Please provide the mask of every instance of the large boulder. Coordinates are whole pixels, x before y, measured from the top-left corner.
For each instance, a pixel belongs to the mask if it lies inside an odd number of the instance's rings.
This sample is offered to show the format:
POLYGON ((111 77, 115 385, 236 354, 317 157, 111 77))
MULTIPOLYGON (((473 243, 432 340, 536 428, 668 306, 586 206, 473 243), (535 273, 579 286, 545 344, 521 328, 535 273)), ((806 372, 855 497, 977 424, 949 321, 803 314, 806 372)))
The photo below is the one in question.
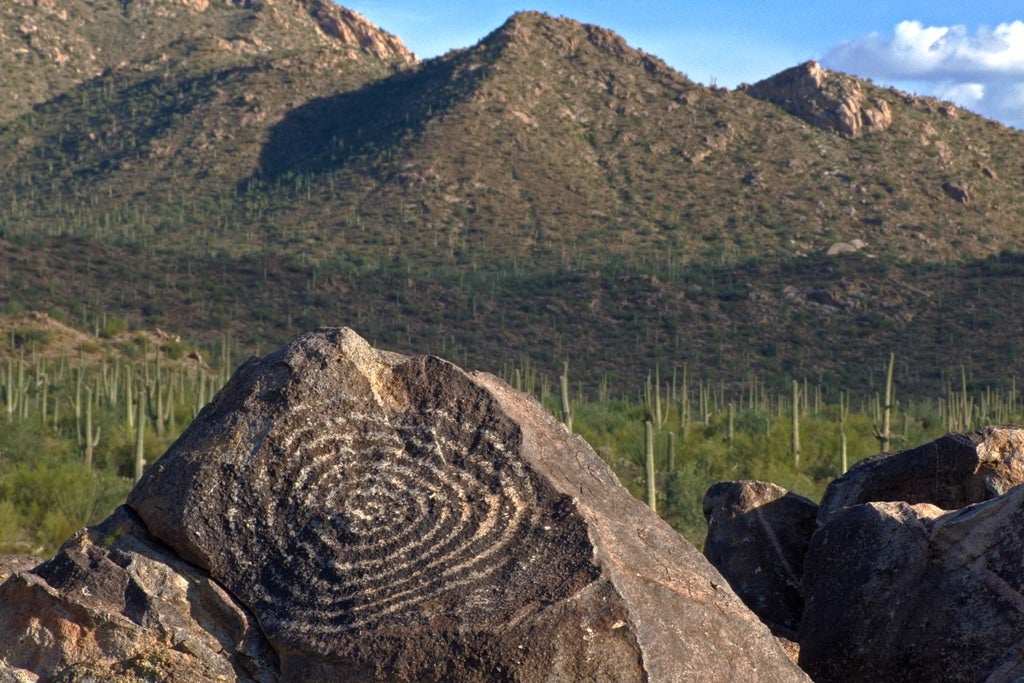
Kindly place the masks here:
POLYGON ((779 636, 795 639, 803 608, 802 578, 804 558, 810 539, 816 528, 817 504, 774 484, 757 481, 729 481, 715 483, 704 496, 703 508, 708 527, 704 548, 705 557, 720 571, 747 606, 779 636))
MULTIPOLYGON (((348 329, 324 329, 305 335, 277 353, 247 362, 133 490, 117 524, 137 524, 110 542, 108 529, 81 534, 48 566, 12 576, 3 587, 0 610, 18 610, 12 602, 33 591, 42 599, 35 618, 58 629, 142 627, 136 641, 149 642, 157 631, 168 642, 195 632, 199 649, 209 633, 223 646, 223 676, 258 677, 266 668, 287 681, 574 680, 806 680, 764 627, 696 550, 619 485, 613 474, 581 438, 572 435, 536 402, 487 374, 465 372, 439 358, 403 356, 376 350, 348 329), (138 553, 169 569, 164 581, 138 579, 141 559, 105 548, 152 538, 153 550, 138 553), (192 624, 143 615, 165 588, 192 624), (194 605, 201 597, 207 611, 228 614, 231 628, 216 627, 194 605), (100 607, 89 607, 87 595, 104 594, 100 607), (94 566, 109 578, 91 578, 94 566)), ((136 653, 121 639, 94 638, 84 660, 51 645, 28 661, 12 646, 0 644, 0 656, 12 667, 37 671, 41 661, 65 667, 99 659, 121 666, 136 653)), ((39 626, 24 614, 3 640, 15 644, 39 626)))
POLYGON ((912 504, 928 503, 946 510, 953 510, 993 498, 1024 482, 1024 429, 1013 426, 990 426, 968 434, 950 433, 930 443, 897 453, 883 453, 861 460, 842 476, 832 481, 827 488, 819 508, 819 524, 823 524, 831 514, 842 508, 868 502, 901 501, 912 504))
POLYGON ((1024 584, 1020 567, 1024 566, 1024 487, 1018 486, 1003 496, 950 513, 931 505, 899 502, 868 503, 838 510, 813 536, 804 566, 805 608, 800 630, 800 665, 817 681, 1008 681, 1024 679, 1021 639, 1024 632, 1024 584))

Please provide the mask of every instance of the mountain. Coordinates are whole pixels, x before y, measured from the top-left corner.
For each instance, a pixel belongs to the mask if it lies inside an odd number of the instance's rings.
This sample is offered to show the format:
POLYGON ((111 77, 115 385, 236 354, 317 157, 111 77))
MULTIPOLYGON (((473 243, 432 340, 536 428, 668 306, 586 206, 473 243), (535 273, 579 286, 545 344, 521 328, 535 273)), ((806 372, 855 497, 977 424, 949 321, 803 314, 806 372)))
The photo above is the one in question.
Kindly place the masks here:
POLYGON ((474 46, 418 63, 398 40, 332 3, 313 0, 127 2, 119 13, 80 1, 5 5, 4 44, 47 33, 62 20, 73 23, 57 59, 41 37, 34 52, 11 54, 23 77, 4 82, 12 104, 0 129, 0 295, 15 307, 45 308, 71 299, 70 317, 82 320, 101 311, 207 338, 227 328, 249 345, 282 341, 318 323, 349 324, 377 342, 408 351, 435 351, 492 370, 529 360, 550 372, 566 358, 591 382, 603 374, 636 381, 655 365, 689 363, 707 376, 740 383, 753 372, 778 382, 789 376, 817 377, 868 388, 891 349, 904 359, 903 381, 918 391, 934 391, 963 364, 979 382, 1004 380, 1022 369, 1016 339, 1024 324, 1022 245, 1024 239, 1023 134, 935 99, 916 97, 807 64, 733 91, 699 85, 605 29, 533 12, 519 13, 474 46), (113 35, 145 35, 116 47, 113 35))
POLYGON ((62 2, 55 0, 8 0, 0 8, 0 121, 9 120, 79 84, 128 64, 152 66, 173 59, 179 66, 191 56, 205 63, 226 65, 248 61, 253 56, 295 51, 321 50, 355 59, 361 51, 381 59, 409 63, 415 59, 399 39, 380 30, 357 14, 325 0, 122 0, 116 3, 62 2))

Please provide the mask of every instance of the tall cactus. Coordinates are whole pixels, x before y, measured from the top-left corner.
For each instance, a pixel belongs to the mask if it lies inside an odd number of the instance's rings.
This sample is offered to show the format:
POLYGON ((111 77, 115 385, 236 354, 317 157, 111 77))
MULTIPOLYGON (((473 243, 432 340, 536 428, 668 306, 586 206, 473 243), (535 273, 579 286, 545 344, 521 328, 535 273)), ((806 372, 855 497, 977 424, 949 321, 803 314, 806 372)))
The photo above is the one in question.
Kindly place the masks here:
POLYGON ((563 369, 560 380, 561 417, 568 430, 572 433, 573 427, 573 416, 569 394, 568 361, 563 361, 563 369))
POLYGON ((800 439, 799 428, 800 406, 800 384, 795 378, 792 382, 792 404, 791 409, 792 422, 791 451, 795 469, 799 469, 800 461, 800 439))
POLYGON ((644 462, 646 497, 647 504, 655 513, 657 510, 656 499, 656 489, 654 455, 654 428, 651 420, 645 420, 645 458, 644 462))
POLYGON ((146 421, 146 393, 142 390, 138 390, 137 413, 135 422, 136 428, 136 438, 134 460, 134 478, 137 483, 141 479, 145 465, 144 454, 144 436, 146 421))
POLYGON ((893 405, 893 374, 895 353, 890 354, 886 377, 885 396, 885 402, 882 408, 882 426, 875 425, 874 429, 876 438, 879 442, 881 451, 887 453, 890 449, 890 444, 893 437, 891 430, 891 416, 893 405))
POLYGON ((94 449, 99 443, 101 428, 96 427, 94 431, 93 416, 93 389, 87 386, 86 391, 85 424, 84 453, 85 466, 87 470, 91 470, 93 465, 94 457, 94 449))
POLYGON ((845 431, 845 427, 846 421, 849 415, 849 395, 845 392, 841 392, 839 397, 840 437, 840 452, 841 474, 845 474, 848 468, 847 453, 847 437, 845 431))

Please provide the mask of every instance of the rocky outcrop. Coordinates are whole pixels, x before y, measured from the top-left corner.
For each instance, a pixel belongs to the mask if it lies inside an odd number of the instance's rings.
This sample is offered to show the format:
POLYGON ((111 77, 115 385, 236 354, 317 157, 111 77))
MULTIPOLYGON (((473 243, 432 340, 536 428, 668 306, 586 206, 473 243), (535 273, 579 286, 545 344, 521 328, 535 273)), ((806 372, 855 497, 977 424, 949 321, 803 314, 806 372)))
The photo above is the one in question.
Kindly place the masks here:
POLYGON ((582 439, 571 434, 536 402, 487 374, 467 373, 436 357, 407 357, 375 350, 349 329, 321 329, 264 358, 249 360, 131 493, 127 506, 98 528, 81 533, 50 563, 12 576, 0 589, 0 659, 18 670, 84 672, 92 665, 125 672, 159 657, 151 647, 164 647, 156 678, 170 678, 192 666, 179 680, 241 679, 426 681, 433 680, 807 680, 700 553, 627 492, 582 439))
POLYGON ((887 102, 881 98, 865 96, 858 80, 852 77, 828 71, 812 60, 782 72, 743 89, 750 95, 777 104, 788 112, 812 125, 853 138, 888 129, 893 122, 892 112, 887 102))
POLYGON ((380 59, 408 64, 414 63, 417 59, 399 38, 380 29, 358 13, 326 0, 300 0, 301 7, 317 22, 319 27, 325 34, 338 40, 345 45, 357 45, 376 57, 380 59))
POLYGON ((826 251, 826 255, 833 256, 855 253, 867 247, 867 244, 862 240, 858 239, 854 239, 848 242, 838 242, 831 245, 826 251))
POLYGON ((813 504, 764 482, 722 482, 710 488, 703 501, 709 526, 705 552, 744 600, 781 637, 788 636, 798 621, 798 663, 815 681, 1024 680, 1024 659, 1020 654, 1020 634, 1024 628, 1024 587, 1018 575, 1024 562, 1024 454, 1024 427, 990 426, 968 434, 952 433, 923 446, 897 453, 884 453, 865 459, 829 485, 815 517, 813 504))
POLYGON ((993 498, 1024 482, 1024 429, 1010 426, 1004 427, 990 426, 970 434, 951 433, 923 446, 893 454, 883 453, 861 460, 841 477, 830 483, 821 501, 819 512, 819 524, 823 524, 830 515, 843 508, 868 502, 901 501, 912 504, 928 503, 947 510, 953 510, 993 498))
POLYGON ((816 528, 817 504, 774 484, 756 481, 718 482, 708 490, 703 499, 704 514, 709 526, 704 548, 705 557, 720 571, 747 606, 778 635, 795 640, 803 606, 802 578, 804 557, 810 539, 816 528))
POLYGON ((947 182, 942 184, 941 188, 948 197, 959 203, 964 204, 970 203, 972 196, 972 192, 970 186, 965 183, 955 183, 947 182))
POLYGON ((30 571, 17 572, 0 586, 0 681, 4 662, 9 668, 53 676, 61 674, 60 680, 161 680, 200 681, 221 680, 276 681, 276 655, 254 625, 251 615, 205 572, 180 559, 175 553, 151 537, 132 512, 122 507, 103 523, 74 536, 54 559, 30 571))
POLYGON ((1024 561, 1024 487, 1017 487, 1001 497, 947 514, 929 504, 869 503, 839 510, 813 537, 805 563, 805 610, 800 632, 800 665, 817 681, 931 681, 1020 680, 1024 673, 1020 641, 1024 626, 1024 603, 1020 569, 1024 561))

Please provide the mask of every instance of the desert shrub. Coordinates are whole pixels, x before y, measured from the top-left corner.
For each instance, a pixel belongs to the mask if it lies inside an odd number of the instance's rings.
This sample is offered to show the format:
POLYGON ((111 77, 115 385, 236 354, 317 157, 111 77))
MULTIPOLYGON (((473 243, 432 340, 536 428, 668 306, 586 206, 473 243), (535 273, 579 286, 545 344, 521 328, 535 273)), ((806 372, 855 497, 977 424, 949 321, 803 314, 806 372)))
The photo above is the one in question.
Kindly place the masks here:
POLYGON ((172 339, 166 342, 162 346, 162 351, 167 357, 173 360, 180 360, 189 351, 189 347, 184 341, 172 339))
POLYGON ((50 330, 35 328, 23 328, 12 331, 12 338, 15 348, 19 349, 23 348, 29 351, 45 348, 53 339, 53 332, 50 330))
POLYGON ((119 316, 105 316, 100 329, 100 337, 108 339, 117 336, 126 332, 128 328, 127 319, 119 316))

